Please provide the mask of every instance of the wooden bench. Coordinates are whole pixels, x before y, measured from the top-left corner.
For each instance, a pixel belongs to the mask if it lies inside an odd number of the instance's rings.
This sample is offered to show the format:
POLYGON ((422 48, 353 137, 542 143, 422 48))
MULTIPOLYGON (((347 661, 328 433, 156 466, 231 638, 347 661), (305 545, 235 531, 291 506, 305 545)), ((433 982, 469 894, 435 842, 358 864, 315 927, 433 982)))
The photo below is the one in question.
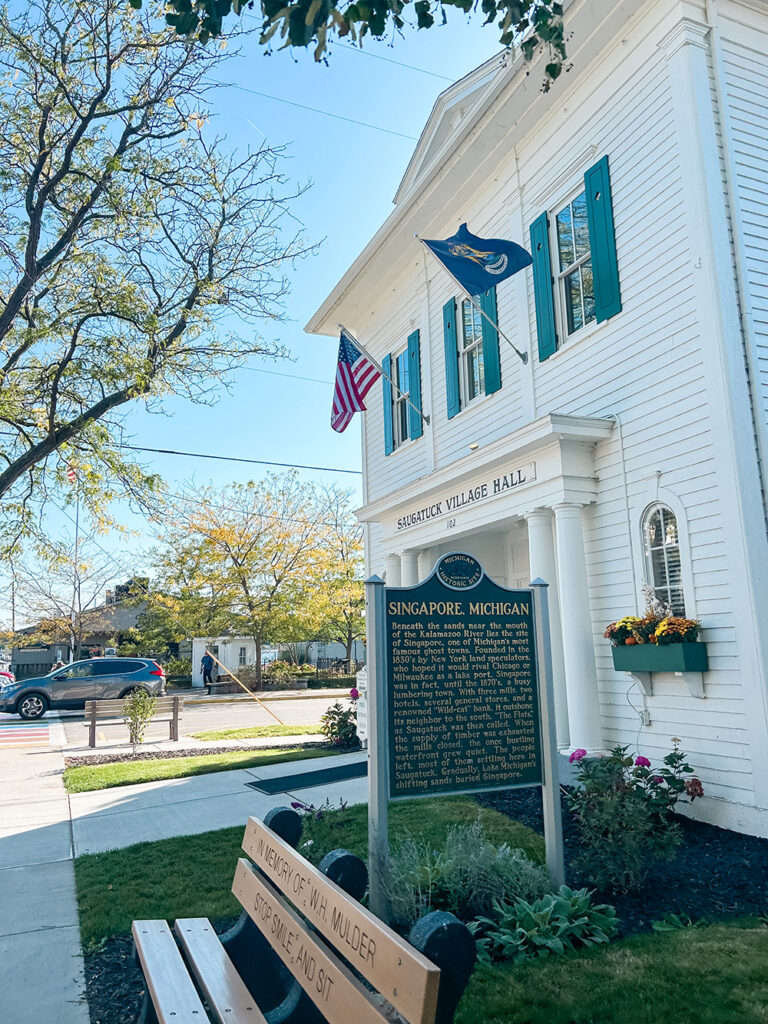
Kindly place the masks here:
POLYGON ((132 928, 136 955, 145 977, 145 995, 140 1024, 204 1024, 208 1019, 223 1024, 386 1024, 403 1019, 410 1024, 450 1024, 475 963, 476 945, 467 927, 451 914, 436 911, 419 920, 406 941, 358 903, 368 886, 365 862, 341 849, 328 854, 317 869, 295 851, 301 832, 301 817, 289 808, 275 808, 262 822, 249 818, 242 846, 251 859, 239 859, 232 888, 244 910, 236 926, 219 938, 207 918, 178 919, 174 925, 175 938, 166 921, 134 921, 132 928))
MULTIPOLYGON (((97 723, 108 725, 124 724, 126 717, 124 707, 124 699, 114 699, 112 700, 93 700, 85 702, 85 726, 89 728, 89 747, 96 747, 96 729, 97 723)), ((150 722, 169 721, 169 735, 171 740, 179 741, 179 725, 183 704, 183 698, 176 696, 156 697, 155 712, 150 722)))

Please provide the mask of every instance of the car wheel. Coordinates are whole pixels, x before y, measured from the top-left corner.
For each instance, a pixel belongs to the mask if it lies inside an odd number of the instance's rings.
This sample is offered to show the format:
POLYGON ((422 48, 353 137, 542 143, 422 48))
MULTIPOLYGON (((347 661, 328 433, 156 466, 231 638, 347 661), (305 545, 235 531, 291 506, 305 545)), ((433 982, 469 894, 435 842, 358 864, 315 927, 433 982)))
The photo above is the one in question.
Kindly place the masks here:
POLYGON ((17 704, 17 712, 23 720, 33 720, 43 717, 48 708, 48 701, 43 695, 34 693, 22 697, 17 704))
POLYGON ((124 699, 134 693, 140 691, 147 692, 144 687, 138 686, 134 686, 126 690, 120 695, 120 699, 124 699))

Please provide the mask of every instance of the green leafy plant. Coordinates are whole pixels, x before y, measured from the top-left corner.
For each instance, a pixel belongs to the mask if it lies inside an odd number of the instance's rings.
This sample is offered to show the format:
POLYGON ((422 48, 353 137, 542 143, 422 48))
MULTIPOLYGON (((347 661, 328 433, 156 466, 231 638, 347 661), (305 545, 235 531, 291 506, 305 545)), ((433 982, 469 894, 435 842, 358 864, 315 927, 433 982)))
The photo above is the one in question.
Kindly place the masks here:
POLYGON ((164 665, 166 676, 187 676, 192 674, 192 663, 190 658, 170 658, 164 665))
POLYGON ((573 864, 591 883, 601 888, 629 891, 639 888, 656 861, 672 859, 681 840, 681 832, 671 813, 680 798, 687 796, 691 801, 703 794, 703 788, 679 747, 680 740, 674 738, 672 751, 664 757, 662 766, 654 768, 649 759, 641 755, 631 757, 626 746, 616 746, 607 757, 587 758, 585 750, 576 750, 571 759, 578 764, 577 785, 568 798, 579 835, 580 851, 573 864))
POLYGON ((549 886, 546 872, 519 850, 511 849, 508 845, 494 846, 487 838, 479 821, 466 825, 454 825, 448 830, 444 846, 439 849, 408 835, 388 857, 385 878, 385 886, 395 925, 405 930, 428 911, 446 909, 467 922, 482 913, 489 913, 495 900, 521 897, 534 898, 546 892, 549 886))
POLYGON ((361 745, 357 733, 356 705, 354 703, 345 709, 341 702, 337 702, 327 709, 321 720, 322 731, 331 745, 347 750, 357 749, 361 745))
POLYGON ((615 935, 618 925, 615 909, 607 904, 591 904, 592 893, 586 888, 574 891, 564 885, 555 893, 549 893, 532 903, 520 898, 512 902, 495 899, 492 916, 480 918, 469 926, 477 938, 479 960, 486 963, 563 954, 566 950, 606 943, 615 935))
POLYGON ((123 701, 123 712, 125 720, 129 728, 129 736, 134 752, 143 741, 147 726, 155 712, 157 702, 156 698, 143 689, 137 687, 123 701))
MULTIPOLYGON (((282 41, 282 47, 314 46, 314 60, 323 60, 329 43, 335 35, 359 44, 367 34, 379 39, 389 32, 401 33, 410 23, 423 30, 447 22, 446 8, 455 7, 468 14, 476 8, 471 0, 363 0, 342 4, 334 0, 260 0, 260 14, 263 19, 260 42, 268 46, 273 39, 282 41), (412 3, 413 17, 409 17, 408 6, 412 3)), ((497 23, 501 45, 510 46, 522 38, 520 48, 527 61, 541 49, 548 55, 543 88, 547 90, 564 69, 566 51, 562 4, 551 0, 483 0, 481 8, 486 24, 497 23)), ((224 19, 231 14, 237 15, 254 6, 253 0, 168 0, 166 20, 180 36, 199 39, 203 44, 222 33, 224 19)), ((143 0, 128 0, 132 8, 141 9, 143 0)))

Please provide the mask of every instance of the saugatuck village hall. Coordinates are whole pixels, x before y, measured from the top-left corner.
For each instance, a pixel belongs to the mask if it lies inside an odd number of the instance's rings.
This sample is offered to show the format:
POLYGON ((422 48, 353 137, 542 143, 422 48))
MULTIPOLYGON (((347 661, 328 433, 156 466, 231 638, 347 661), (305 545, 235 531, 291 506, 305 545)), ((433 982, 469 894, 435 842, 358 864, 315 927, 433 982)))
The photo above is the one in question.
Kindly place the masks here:
POLYGON ((396 587, 426 579, 440 554, 461 549, 477 558, 493 581, 516 588, 539 576, 549 583, 559 748, 600 752, 620 743, 660 758, 678 737, 705 789, 688 812, 716 823, 768 837, 768 541, 768 5, 762 0, 574 0, 564 6, 571 69, 543 92, 545 56, 527 64, 520 54, 496 56, 439 96, 400 184, 390 216, 313 316, 306 330, 332 336, 342 322, 386 372, 367 396, 362 421, 366 570, 396 587), (701 620, 707 670, 636 673, 616 670, 604 629, 625 614, 642 614, 645 582, 679 615, 701 620), (530 251, 534 263, 482 296, 504 338, 499 336, 417 238, 448 238, 463 221, 478 237, 511 239, 530 251))

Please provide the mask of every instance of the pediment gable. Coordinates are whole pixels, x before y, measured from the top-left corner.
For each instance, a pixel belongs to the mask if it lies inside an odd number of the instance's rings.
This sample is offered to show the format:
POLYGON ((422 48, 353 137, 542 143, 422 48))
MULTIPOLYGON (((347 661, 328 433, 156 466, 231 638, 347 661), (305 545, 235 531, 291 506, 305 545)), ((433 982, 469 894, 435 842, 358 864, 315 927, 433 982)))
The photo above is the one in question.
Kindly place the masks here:
POLYGON ((442 153, 450 150, 450 140, 459 134, 460 127, 475 108, 482 105, 483 98, 498 76, 507 66, 507 52, 502 51, 440 94, 434 105, 394 198, 395 205, 418 184, 421 177, 438 157, 442 153))

